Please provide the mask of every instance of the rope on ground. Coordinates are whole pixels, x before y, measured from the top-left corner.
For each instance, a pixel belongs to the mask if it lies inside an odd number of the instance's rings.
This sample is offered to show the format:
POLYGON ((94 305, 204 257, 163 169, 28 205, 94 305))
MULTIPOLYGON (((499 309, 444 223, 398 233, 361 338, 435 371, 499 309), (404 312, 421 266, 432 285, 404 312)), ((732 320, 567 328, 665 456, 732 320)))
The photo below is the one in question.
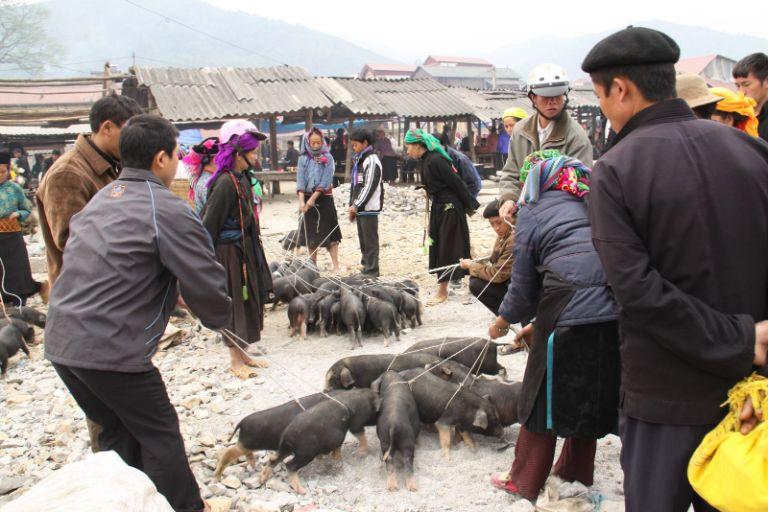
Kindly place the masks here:
MULTIPOLYGON (((305 410, 304 406, 301 403, 298 398, 285 387, 273 376, 268 374, 269 378, 279 386, 286 394, 290 398, 298 404, 302 410, 305 410)), ((239 347, 233 338, 224 330, 220 331, 220 333, 223 337, 227 338, 232 344, 239 347)), ((248 357, 250 358, 250 354, 248 357)))
MULTIPOLYGON (((221 332, 229 337, 228 338, 246 357, 250 359, 250 355, 243 349, 240 343, 247 345, 248 343, 229 329, 222 329, 221 332), (237 343, 232 340, 234 340, 241 342, 237 343)), ((295 374, 286 367, 278 363, 267 355, 263 353, 261 355, 271 363, 278 367, 287 374, 311 388, 314 386, 299 376, 295 374)), ((320 391, 321 394, 342 406, 347 412, 347 414, 351 415, 351 413, 346 405, 337 399, 333 397, 324 391, 320 391)), ((300 402, 294 397, 292 398, 299 403, 300 407, 304 409, 300 402)), ((287 396, 292 397, 292 396, 289 392, 287 396)))
MULTIPOLYGON (((21 297, 5 289, 5 282, 6 272, 3 260, 0 257, 0 268, 2 271, 2 280, 0 280, 0 289, 5 296, 10 296, 15 297, 18 301, 19 306, 18 307, 19 311, 21 311, 21 307, 22 301, 21 297)), ((4 299, 0 296, 0 304, 4 316, 10 323, 11 318, 7 311, 4 299)))

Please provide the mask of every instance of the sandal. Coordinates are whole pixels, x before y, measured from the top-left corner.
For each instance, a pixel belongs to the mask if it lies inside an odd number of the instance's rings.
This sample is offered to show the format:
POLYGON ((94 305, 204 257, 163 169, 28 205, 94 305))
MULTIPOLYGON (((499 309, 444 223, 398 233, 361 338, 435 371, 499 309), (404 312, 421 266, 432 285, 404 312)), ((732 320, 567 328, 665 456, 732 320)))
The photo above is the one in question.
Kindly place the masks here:
POLYGON ((491 476, 491 484, 496 488, 504 491, 511 495, 517 499, 525 499, 520 492, 519 488, 512 482, 508 471, 503 473, 493 473, 491 476))
POLYGON ((243 366, 236 370, 230 368, 229 372, 234 376, 242 380, 246 380, 250 378, 257 377, 258 373, 252 368, 247 366, 243 366))
POLYGON ((249 358, 248 360, 243 362, 249 367, 256 368, 267 368, 269 367, 269 363, 265 360, 249 358))
POLYGON ((428 306, 433 306, 441 304, 447 301, 449 297, 445 296, 434 296, 425 304, 428 306))

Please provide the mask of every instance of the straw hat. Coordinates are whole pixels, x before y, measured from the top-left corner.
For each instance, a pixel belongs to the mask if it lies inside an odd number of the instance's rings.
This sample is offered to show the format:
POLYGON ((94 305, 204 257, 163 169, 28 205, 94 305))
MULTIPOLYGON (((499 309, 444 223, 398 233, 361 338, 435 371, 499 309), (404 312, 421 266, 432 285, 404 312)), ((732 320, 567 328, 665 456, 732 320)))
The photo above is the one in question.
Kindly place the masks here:
POLYGON ((679 74, 676 79, 676 89, 678 97, 685 100, 691 108, 693 108, 719 102, 722 98, 710 92, 704 79, 698 75, 686 74, 679 74))

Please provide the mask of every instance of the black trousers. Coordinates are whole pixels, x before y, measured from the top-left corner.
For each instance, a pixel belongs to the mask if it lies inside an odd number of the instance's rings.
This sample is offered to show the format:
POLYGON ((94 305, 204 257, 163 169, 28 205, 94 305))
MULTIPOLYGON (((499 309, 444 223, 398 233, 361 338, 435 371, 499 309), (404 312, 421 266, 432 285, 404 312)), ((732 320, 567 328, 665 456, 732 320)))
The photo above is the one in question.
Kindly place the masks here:
POLYGON ((189 466, 176 412, 171 404, 163 381, 157 369, 142 373, 129 373, 72 368, 54 363, 54 368, 88 418, 101 425, 102 431, 99 437, 101 451, 114 450, 129 465, 144 472, 177 512, 195 512, 203 510, 204 506, 197 482, 189 466))
POLYGON ((695 426, 652 424, 630 417, 620 416, 619 429, 622 443, 621 464, 624 474, 625 512, 686 512, 692 503, 695 512, 718 512, 715 508, 710 506, 693 490, 688 481, 687 474, 688 463, 693 453, 703 438, 716 425, 695 426))
POLYGON ((495 315, 498 316, 498 311, 509 286, 509 280, 502 283, 492 283, 477 277, 470 277, 469 284, 469 289, 471 293, 495 315), (487 289, 483 290, 487 284, 487 289))
POLYGON ((379 248, 378 225, 378 215, 357 215, 356 220, 359 240, 362 257, 360 262, 363 266, 363 273, 373 276, 379 276, 379 248))

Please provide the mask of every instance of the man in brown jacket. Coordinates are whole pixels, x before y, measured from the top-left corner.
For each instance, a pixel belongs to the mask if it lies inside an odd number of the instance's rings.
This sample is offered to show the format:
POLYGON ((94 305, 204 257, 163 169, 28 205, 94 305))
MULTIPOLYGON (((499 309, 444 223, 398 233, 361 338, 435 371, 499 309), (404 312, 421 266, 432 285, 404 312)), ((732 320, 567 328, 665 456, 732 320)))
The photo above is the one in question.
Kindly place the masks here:
MULTIPOLYGON (((45 244, 49 284, 51 290, 61 271, 65 246, 69 236, 70 220, 75 214, 79 213, 98 191, 116 179, 120 171, 119 139, 121 128, 129 118, 141 113, 141 108, 133 99, 113 94, 95 101, 88 116, 93 134, 79 136, 73 149, 57 159, 43 177, 37 192, 39 222, 45 244)), ((99 448, 98 435, 101 428, 88 418, 88 426, 92 451, 97 452, 99 448)))
POLYGON ((469 285, 470 292, 491 311, 497 316, 499 307, 507 290, 510 278, 514 240, 514 232, 511 226, 504 221, 499 212, 499 200, 494 200, 487 205, 482 216, 487 219, 497 236, 490 258, 486 262, 474 261, 467 259, 460 259, 460 266, 469 272, 470 276, 469 285))
POLYGON ((141 113, 141 108, 133 99, 113 94, 96 101, 91 109, 89 117, 92 134, 79 136, 73 149, 59 158, 46 173, 38 188, 37 195, 40 225, 45 243, 49 282, 52 288, 61 270, 63 253, 69 234, 70 218, 80 211, 100 189, 117 179, 120 169, 119 137, 122 126, 131 117, 141 113))

